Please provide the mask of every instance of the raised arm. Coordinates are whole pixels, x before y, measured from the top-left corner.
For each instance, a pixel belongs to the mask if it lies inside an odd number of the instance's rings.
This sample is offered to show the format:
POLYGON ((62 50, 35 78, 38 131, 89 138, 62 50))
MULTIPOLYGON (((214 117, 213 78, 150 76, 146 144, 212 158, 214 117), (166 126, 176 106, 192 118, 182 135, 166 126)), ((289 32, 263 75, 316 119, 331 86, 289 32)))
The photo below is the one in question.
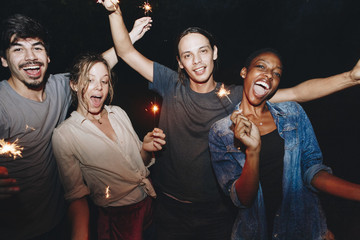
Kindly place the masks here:
POLYGON ((117 55, 123 59, 127 64, 148 80, 152 82, 153 80, 153 61, 149 60, 135 49, 132 44, 127 30, 125 25, 123 21, 122 13, 118 4, 114 3, 110 0, 100 1, 109 12, 109 16, 110 26, 114 43, 115 48, 117 55))
MULTIPOLYGON (((134 23, 133 28, 129 34, 130 39, 132 43, 133 44, 144 36, 145 33, 150 29, 152 21, 150 17, 144 17, 137 19, 134 23)), ((111 68, 112 68, 116 65, 118 61, 118 57, 117 55, 114 47, 113 47, 102 53, 102 55, 107 61, 111 68)))
POLYGON ((351 71, 332 76, 325 78, 319 78, 308 80, 299 84, 294 87, 285 89, 279 89, 275 95, 269 100, 272 102, 279 102, 290 101, 305 102, 317 99, 334 93, 345 89, 350 87, 355 86, 360 84, 360 59, 355 66, 351 71))
POLYGON ((240 176, 235 183, 235 187, 238 198, 244 206, 250 206, 253 202, 258 193, 259 181, 259 157, 261 146, 260 133, 256 126, 252 123, 238 111, 233 111, 235 112, 231 115, 231 119, 234 124, 234 129, 233 129, 235 138, 239 139, 246 147, 241 151, 245 152, 246 158, 244 166, 242 172, 240 176))

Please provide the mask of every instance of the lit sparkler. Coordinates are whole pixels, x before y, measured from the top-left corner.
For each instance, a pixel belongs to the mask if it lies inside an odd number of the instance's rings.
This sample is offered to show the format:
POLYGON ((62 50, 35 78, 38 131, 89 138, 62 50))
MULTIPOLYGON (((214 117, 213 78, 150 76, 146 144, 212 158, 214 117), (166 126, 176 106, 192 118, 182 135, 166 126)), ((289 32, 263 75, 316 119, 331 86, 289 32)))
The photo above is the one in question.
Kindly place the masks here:
POLYGON ((148 1, 144 2, 141 6, 138 7, 141 8, 144 10, 144 15, 148 16, 150 11, 151 12, 152 12, 152 8, 148 1))
POLYGON ((19 147, 21 146, 17 145, 18 139, 17 139, 12 143, 7 142, 3 139, 0 139, 0 155, 5 155, 5 154, 11 157, 13 157, 13 159, 16 159, 16 157, 22 157, 22 153, 23 147, 19 147))
POLYGON ((232 102, 228 96, 230 94, 230 90, 226 90, 224 86, 224 84, 222 84, 220 89, 219 90, 216 94, 219 96, 217 97, 223 98, 221 97, 226 97, 229 101, 231 104, 232 102))
POLYGON ((110 191, 111 193, 110 189, 110 186, 107 186, 105 192, 105 197, 107 200, 110 196, 110 191))
MULTIPOLYGON (((156 103, 151 102, 151 110, 153 114, 154 127, 156 127, 156 115, 160 108, 159 107, 156 103)), ((148 111, 148 109, 145 109, 145 111, 148 111)))

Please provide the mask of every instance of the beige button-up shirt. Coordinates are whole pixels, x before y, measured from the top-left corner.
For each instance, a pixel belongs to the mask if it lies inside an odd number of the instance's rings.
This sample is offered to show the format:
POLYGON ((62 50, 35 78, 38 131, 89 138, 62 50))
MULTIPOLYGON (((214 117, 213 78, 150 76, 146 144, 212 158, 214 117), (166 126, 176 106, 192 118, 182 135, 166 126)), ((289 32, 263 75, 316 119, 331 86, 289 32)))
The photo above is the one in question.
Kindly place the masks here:
POLYGON ((111 206, 120 206, 132 204, 139 202, 149 195, 155 197, 156 195, 153 187, 147 177, 150 173, 144 164, 140 153, 142 144, 132 126, 130 120, 124 110, 116 106, 105 106, 111 124, 117 136, 117 142, 113 141, 109 138, 89 120, 84 117, 76 111, 72 113, 70 118, 65 121, 53 131, 52 143, 60 174, 61 179, 65 190, 65 198, 70 201, 81 198, 89 194, 96 205, 104 207, 111 206))

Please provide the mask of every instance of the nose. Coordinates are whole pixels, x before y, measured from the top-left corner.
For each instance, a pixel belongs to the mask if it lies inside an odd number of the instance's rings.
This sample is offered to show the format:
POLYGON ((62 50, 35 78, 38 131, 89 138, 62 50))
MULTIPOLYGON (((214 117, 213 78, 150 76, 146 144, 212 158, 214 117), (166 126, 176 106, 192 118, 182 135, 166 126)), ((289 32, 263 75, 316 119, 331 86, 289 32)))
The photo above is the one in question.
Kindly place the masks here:
POLYGON ((100 81, 96 83, 95 89, 98 90, 102 90, 103 86, 102 81, 101 83, 100 81))
POLYGON ((29 61, 30 60, 36 60, 37 58, 34 52, 32 51, 34 50, 28 49, 27 49, 25 53, 25 60, 29 61))
POLYGON ((273 73, 270 71, 266 71, 265 74, 266 76, 270 81, 273 77, 273 73))
POLYGON ((193 60, 193 64, 195 65, 202 62, 202 60, 200 54, 195 54, 193 60))

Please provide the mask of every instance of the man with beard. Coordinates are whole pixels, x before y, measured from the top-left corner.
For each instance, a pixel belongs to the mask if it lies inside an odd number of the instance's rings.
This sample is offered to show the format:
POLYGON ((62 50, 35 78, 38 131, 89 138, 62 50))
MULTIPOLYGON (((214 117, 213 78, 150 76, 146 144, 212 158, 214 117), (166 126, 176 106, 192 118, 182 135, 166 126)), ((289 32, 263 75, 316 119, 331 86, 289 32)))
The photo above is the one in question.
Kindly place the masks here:
MULTIPOLYGON (((66 208, 61 185, 59 181, 56 163, 53 153, 51 139, 53 130, 65 119, 71 100, 68 74, 62 74, 48 75, 46 72, 50 61, 48 39, 47 32, 40 23, 26 16, 17 14, 5 20, 2 28, 0 52, 2 66, 10 68, 10 79, 0 82, 0 138, 11 143, 15 142, 23 148, 21 157, 14 159, 10 156, 0 155, 0 239, 66 239, 63 233, 66 208)), ((143 28, 150 20, 148 18, 141 22, 135 22, 134 29, 137 29, 130 36, 134 42, 139 39, 149 28, 143 28)), ((117 62, 117 58, 113 48, 102 54, 112 68, 117 62)))

